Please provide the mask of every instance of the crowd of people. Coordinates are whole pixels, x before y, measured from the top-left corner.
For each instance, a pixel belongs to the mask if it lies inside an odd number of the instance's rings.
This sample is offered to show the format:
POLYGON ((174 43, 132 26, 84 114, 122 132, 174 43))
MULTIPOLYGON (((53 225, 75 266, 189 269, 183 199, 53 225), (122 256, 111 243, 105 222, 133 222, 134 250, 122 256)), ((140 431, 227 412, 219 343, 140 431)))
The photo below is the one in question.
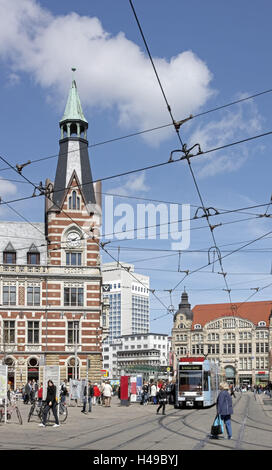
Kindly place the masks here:
MULTIPOLYGON (((57 409, 57 394, 60 398, 60 403, 66 404, 66 400, 69 395, 69 387, 67 379, 61 382, 58 395, 57 388, 51 379, 46 385, 46 398, 43 403, 43 382, 39 383, 34 379, 28 381, 23 388, 13 391, 17 393, 21 392, 24 405, 25 404, 33 403, 36 399, 40 404, 44 403, 43 414, 43 419, 40 426, 45 426, 48 413, 51 408, 55 419, 55 427, 59 425, 57 409)), ((225 382, 220 384, 220 391, 216 404, 217 412, 221 417, 225 425, 228 439, 232 439, 231 416, 233 412, 232 401, 232 397, 236 398, 235 392, 239 392, 250 391, 254 392, 255 398, 257 394, 266 393, 271 397, 272 387, 272 382, 264 385, 258 384, 253 386, 249 384, 242 384, 238 386, 225 382)), ((164 416, 167 404, 175 405, 176 383, 174 380, 157 380, 152 379, 143 383, 140 395, 140 404, 144 406, 149 404, 153 405, 157 405, 156 413, 159 414, 161 409, 164 416)), ((111 399, 113 395, 117 395, 120 400, 120 385, 115 384, 111 386, 110 381, 103 381, 100 383, 93 383, 89 380, 83 391, 82 402, 82 413, 88 413, 92 412, 92 407, 98 405, 109 407, 111 406, 111 399)), ((9 384, 8 389, 8 398, 10 401, 11 388, 9 384)))
POLYGON ((175 401, 175 391, 176 385, 175 381, 171 381, 167 380, 163 381, 161 380, 157 381, 151 380, 148 382, 144 382, 142 387, 141 402, 139 402, 143 405, 147 405, 149 403, 160 406, 157 409, 157 415, 162 407, 162 414, 165 414, 165 408, 166 404, 170 404, 174 405, 175 401))

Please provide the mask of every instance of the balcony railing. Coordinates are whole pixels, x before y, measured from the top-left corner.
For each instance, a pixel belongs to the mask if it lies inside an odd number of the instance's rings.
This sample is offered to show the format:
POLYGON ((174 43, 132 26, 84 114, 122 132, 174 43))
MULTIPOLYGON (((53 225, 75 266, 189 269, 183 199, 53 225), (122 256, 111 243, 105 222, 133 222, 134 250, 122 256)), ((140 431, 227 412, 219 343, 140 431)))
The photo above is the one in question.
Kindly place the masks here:
POLYGON ((0 274, 60 274, 58 275, 68 274, 79 275, 96 274, 95 271, 97 271, 97 275, 99 272, 99 266, 61 266, 57 265, 55 266, 49 265, 51 266, 37 265, 10 265, 0 264, 0 274))

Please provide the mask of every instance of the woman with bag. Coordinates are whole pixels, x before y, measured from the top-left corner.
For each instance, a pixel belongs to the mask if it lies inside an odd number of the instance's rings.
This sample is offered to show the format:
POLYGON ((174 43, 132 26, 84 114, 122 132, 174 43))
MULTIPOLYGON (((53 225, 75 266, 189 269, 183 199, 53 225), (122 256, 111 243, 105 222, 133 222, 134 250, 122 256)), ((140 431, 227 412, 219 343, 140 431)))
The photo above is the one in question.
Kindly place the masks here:
POLYGON ((224 382, 220 384, 220 392, 217 399, 217 413, 222 417, 220 418, 224 421, 228 437, 228 440, 232 438, 231 415, 233 414, 232 399, 228 391, 229 387, 228 383, 224 382))
POLYGON ((166 386, 167 385, 163 384, 159 391, 157 396, 158 398, 159 406, 157 410, 157 414, 159 414, 159 411, 162 406, 162 414, 165 415, 165 406, 167 402, 167 397, 166 386))
POLYGON ((38 425, 45 428, 48 413, 51 408, 55 419, 55 423, 52 427, 59 427, 59 422, 57 410, 57 409, 56 386, 54 384, 52 380, 48 380, 47 388, 46 403, 43 414, 43 420, 41 424, 38 425))

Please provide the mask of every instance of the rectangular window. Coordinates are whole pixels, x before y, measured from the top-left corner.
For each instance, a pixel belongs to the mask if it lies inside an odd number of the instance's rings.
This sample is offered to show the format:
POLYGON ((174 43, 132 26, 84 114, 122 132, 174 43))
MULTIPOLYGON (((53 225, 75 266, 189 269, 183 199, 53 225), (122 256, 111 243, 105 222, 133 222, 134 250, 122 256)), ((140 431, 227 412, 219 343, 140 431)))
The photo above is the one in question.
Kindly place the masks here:
POLYGON ((32 252, 28 252, 27 255, 27 264, 30 265, 39 265, 40 263, 40 253, 36 252, 38 253, 32 252))
POLYGON ((5 320, 4 323, 4 343, 7 344, 14 344, 15 342, 15 321, 5 320))
POLYGON ((66 252, 66 265, 69 266, 81 266, 82 264, 82 253, 80 252, 66 252))
POLYGON ((68 321, 68 344, 79 344, 79 321, 68 321))
POLYGON ((260 343, 256 343, 256 353, 268 353, 269 349, 268 348, 268 343, 263 343, 264 342, 260 343))
POLYGON ((3 286, 3 305, 16 305, 16 286, 3 286))
POLYGON ((223 345, 223 353, 226 354, 235 354, 235 343, 230 344, 226 343, 224 344, 223 345))
POLYGON ((38 344, 39 342, 39 321, 28 321, 28 344, 38 344))
POLYGON ((16 264, 16 252, 11 252, 5 251, 7 252, 3 252, 3 263, 6 264, 16 264))
MULTIPOLYGON (((203 354, 203 345, 196 345, 198 344, 192 346, 192 353, 193 355, 197 354, 195 355, 199 354, 203 354)), ((183 349, 182 347, 181 349, 183 349)))
POLYGON ((36 305, 36 306, 40 305, 40 287, 34 287, 30 286, 28 287, 27 288, 27 305, 31 306, 36 305))
POLYGON ((70 288, 71 287, 65 287, 64 290, 64 305, 67 306, 83 306, 83 288, 78 288, 74 287, 70 288))

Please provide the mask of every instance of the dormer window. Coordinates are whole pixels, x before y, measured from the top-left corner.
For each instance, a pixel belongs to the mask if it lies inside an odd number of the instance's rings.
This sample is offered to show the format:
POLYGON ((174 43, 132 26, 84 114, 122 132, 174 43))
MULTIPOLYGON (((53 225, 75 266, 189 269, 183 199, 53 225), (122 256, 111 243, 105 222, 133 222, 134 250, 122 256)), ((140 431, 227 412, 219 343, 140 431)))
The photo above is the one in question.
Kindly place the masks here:
POLYGON ((27 264, 32 265, 39 265, 40 263, 40 254, 35 244, 32 244, 27 254, 27 264))
POLYGON ((81 197, 77 196, 77 192, 74 190, 73 189, 71 196, 69 197, 69 201, 68 205, 69 209, 76 210, 80 210, 80 198, 81 197))
POLYGON ((258 324, 259 327, 265 327, 266 326, 266 322, 264 321, 259 321, 258 324))
POLYGON ((11 243, 9 243, 3 253, 3 263, 6 264, 16 264, 16 252, 11 243))
POLYGON ((195 324, 194 327, 194 329, 201 329, 202 328, 200 324, 195 324))

